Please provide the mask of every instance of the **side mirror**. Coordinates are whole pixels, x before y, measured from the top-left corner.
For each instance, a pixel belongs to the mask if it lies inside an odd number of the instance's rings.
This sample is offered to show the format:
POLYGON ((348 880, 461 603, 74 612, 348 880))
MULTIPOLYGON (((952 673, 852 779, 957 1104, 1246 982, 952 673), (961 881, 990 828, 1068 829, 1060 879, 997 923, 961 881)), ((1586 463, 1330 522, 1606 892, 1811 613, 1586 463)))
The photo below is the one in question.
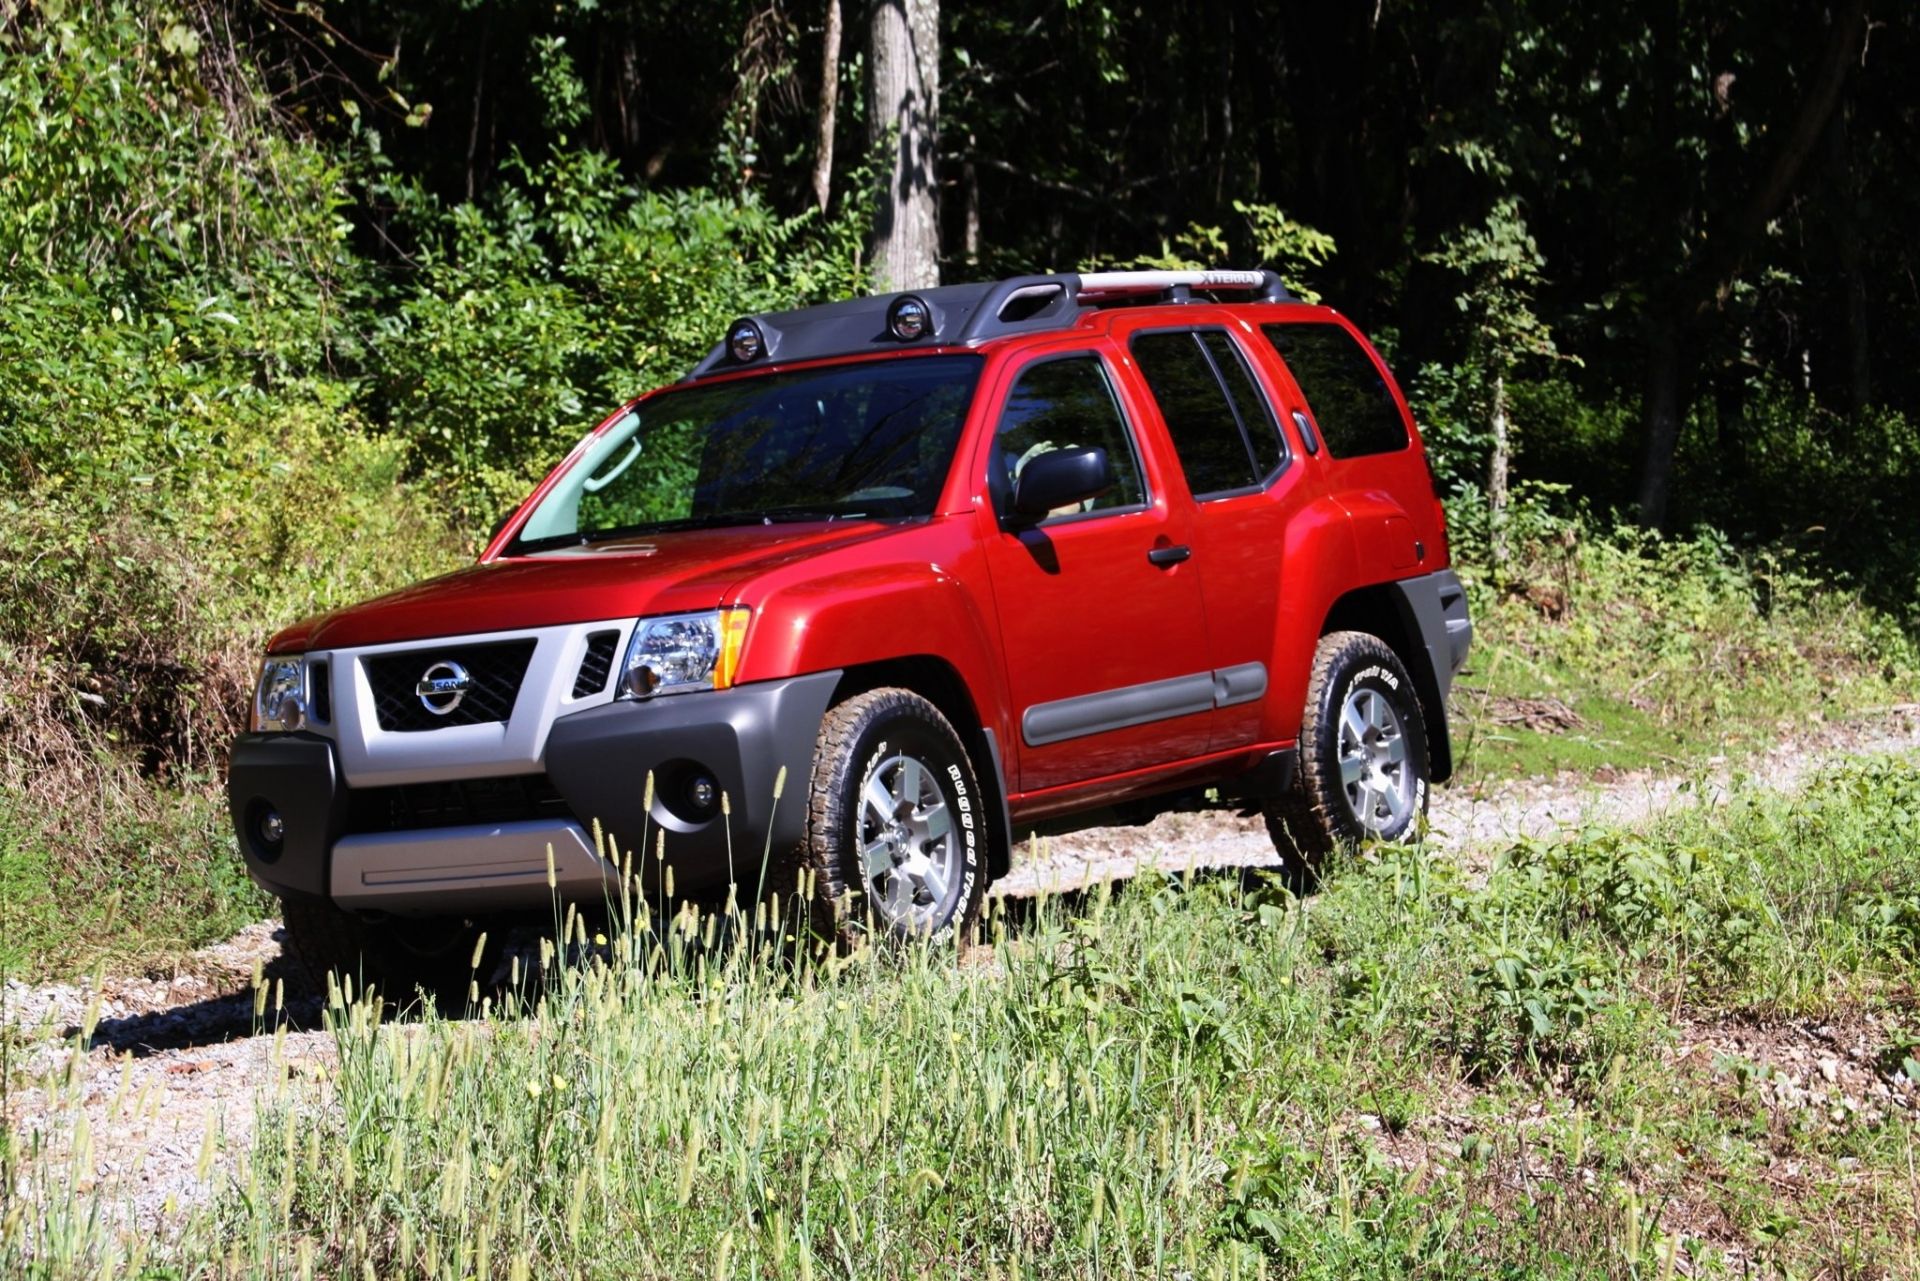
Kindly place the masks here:
POLYGON ((1103 447, 1080 446, 1053 450, 1031 457, 1021 470, 1013 489, 1010 506, 1012 515, 1034 521, 1044 518, 1053 510, 1097 497, 1114 487, 1115 479, 1107 452, 1103 447))

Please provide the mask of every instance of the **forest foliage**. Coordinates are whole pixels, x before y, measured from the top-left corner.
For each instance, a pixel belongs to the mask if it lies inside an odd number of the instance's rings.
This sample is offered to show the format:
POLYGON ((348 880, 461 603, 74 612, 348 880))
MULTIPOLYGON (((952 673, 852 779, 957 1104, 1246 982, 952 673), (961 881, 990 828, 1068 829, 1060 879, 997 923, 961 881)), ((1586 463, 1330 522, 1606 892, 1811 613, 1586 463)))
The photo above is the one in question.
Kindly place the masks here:
MULTIPOLYGON (((868 285, 870 230, 892 174, 868 138, 867 53, 850 37, 830 103, 820 99, 825 2, 726 0, 694 12, 656 0, 0 0, 0 736, 5 772, 0 853, 51 849, 131 896, 145 883, 108 874, 168 850, 153 878, 206 879, 210 921, 245 893, 202 869, 221 858, 218 812, 178 798, 212 795, 260 643, 279 623, 456 564, 574 438, 630 395, 679 376, 737 314, 856 293, 868 285), (838 138, 823 211, 813 189, 818 127, 830 104, 838 138)), ((1920 107, 1903 82, 1920 37, 1913 11, 1756 0, 1713 6, 1640 2, 1578 12, 1536 3, 1287 5, 1218 0, 1162 6, 1044 0, 942 6, 937 170, 945 278, 1123 264, 1268 262, 1366 327, 1408 384, 1463 549, 1483 548, 1494 374, 1509 403, 1516 492, 1554 524, 1650 515, 1676 533, 1711 526, 1728 563, 1771 556, 1863 598, 1910 628, 1920 619, 1920 440, 1910 342, 1920 327, 1913 148, 1920 107), (1665 403, 1679 415, 1665 509, 1645 510, 1645 440, 1665 403)))

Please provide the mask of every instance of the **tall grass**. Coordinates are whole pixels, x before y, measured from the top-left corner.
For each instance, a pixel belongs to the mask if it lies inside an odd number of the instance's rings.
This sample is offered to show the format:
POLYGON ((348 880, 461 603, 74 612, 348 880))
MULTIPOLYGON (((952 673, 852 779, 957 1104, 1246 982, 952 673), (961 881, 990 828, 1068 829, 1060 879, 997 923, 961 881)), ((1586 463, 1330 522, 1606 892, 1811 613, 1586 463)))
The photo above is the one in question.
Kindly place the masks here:
POLYGON ((345 984, 327 1005, 339 1065, 325 1089, 271 1092, 233 1184, 153 1237, 119 1236, 46 1156, 22 1161, 35 1190, 0 1223, 0 1266, 50 1276, 89 1275, 109 1260, 183 1276, 1485 1276, 1651 1276, 1738 1268, 1713 1262, 1729 1247, 1807 1276, 1825 1266, 1887 1276, 1915 1260, 1912 1113, 1892 1111, 1755 1126, 1743 1083, 1663 1054, 1674 1022, 1896 1010, 1911 997, 1920 845, 1886 839, 1920 820, 1920 769, 1887 763, 1832 775, 1800 798, 1763 797, 1676 818, 1648 836, 1593 832, 1514 851, 1481 885, 1421 849, 1382 849, 1345 864, 1310 901, 1236 879, 1155 879, 1034 905, 998 904, 973 949, 878 949, 815 961, 781 947, 779 922, 636 908, 630 929, 574 916, 469 1018, 401 1021, 345 984), (1783 1189, 1765 1171, 1784 1159, 1799 1172, 1783 1189))

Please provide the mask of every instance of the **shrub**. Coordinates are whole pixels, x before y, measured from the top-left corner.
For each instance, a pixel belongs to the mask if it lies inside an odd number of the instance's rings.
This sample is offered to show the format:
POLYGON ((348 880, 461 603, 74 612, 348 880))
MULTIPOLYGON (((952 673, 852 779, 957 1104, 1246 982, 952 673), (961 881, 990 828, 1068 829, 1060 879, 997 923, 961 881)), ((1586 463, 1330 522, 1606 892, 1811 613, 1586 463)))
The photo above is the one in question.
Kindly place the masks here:
POLYGON ((382 190, 400 209, 400 230, 416 241, 421 270, 376 324, 372 346, 373 407, 395 438, 407 443, 412 470, 451 498, 455 519, 470 529, 485 529, 601 417, 650 385, 676 379, 718 341, 729 321, 743 312, 781 308, 858 291, 860 236, 866 210, 852 203, 827 222, 814 213, 779 218, 752 194, 642 190, 597 153, 557 149, 538 165, 523 163, 483 203, 448 207, 416 188, 393 181, 382 190))

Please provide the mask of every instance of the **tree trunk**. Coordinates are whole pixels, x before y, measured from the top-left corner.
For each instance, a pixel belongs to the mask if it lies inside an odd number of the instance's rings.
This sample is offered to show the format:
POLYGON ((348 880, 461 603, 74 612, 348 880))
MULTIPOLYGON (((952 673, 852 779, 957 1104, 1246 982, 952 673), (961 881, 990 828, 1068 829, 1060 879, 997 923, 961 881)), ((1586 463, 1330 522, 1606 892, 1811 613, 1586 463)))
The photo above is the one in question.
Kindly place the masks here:
POLYGON ((1845 104, 1833 112, 1828 131, 1829 189, 1832 195, 1834 215, 1832 233, 1839 260, 1845 295, 1848 409, 1856 419, 1871 406, 1872 396, 1868 294, 1860 224, 1859 209, 1847 128, 1845 104))
POLYGON ((893 159, 888 185, 878 205, 871 257, 876 283, 883 291, 923 288, 939 284, 939 250, 935 176, 939 80, 939 0, 872 0, 870 30, 871 103, 870 130, 875 146, 891 148, 893 159))
POLYGON ((1670 316, 1661 316, 1649 321, 1647 366, 1643 410, 1645 437, 1638 502, 1642 524, 1661 529, 1667 522, 1672 468, 1680 429, 1682 372, 1680 325, 1670 316))
POLYGON ((842 38, 842 0, 828 0, 823 45, 822 68, 818 115, 818 138, 812 178, 812 187, 817 208, 824 214, 829 208, 837 108, 839 63, 842 38))
POLYGON ((1510 555, 1507 524, 1509 501, 1510 425, 1507 394, 1503 369, 1494 374, 1491 421, 1492 443, 1488 482, 1488 496, 1490 527, 1490 548, 1497 575, 1504 571, 1510 555))
POLYGON ((969 138, 968 158, 962 163, 962 182, 964 194, 964 214, 963 245, 965 261, 970 270, 978 267, 981 247, 981 217, 979 180, 976 166, 972 158, 973 144, 969 138))
POLYGON ((472 103, 472 117, 466 154, 466 199, 470 203, 475 199, 478 183, 476 164, 483 104, 483 91, 487 65, 488 37, 490 33, 491 20, 490 15, 482 20, 478 55, 475 67, 475 79, 472 103))

